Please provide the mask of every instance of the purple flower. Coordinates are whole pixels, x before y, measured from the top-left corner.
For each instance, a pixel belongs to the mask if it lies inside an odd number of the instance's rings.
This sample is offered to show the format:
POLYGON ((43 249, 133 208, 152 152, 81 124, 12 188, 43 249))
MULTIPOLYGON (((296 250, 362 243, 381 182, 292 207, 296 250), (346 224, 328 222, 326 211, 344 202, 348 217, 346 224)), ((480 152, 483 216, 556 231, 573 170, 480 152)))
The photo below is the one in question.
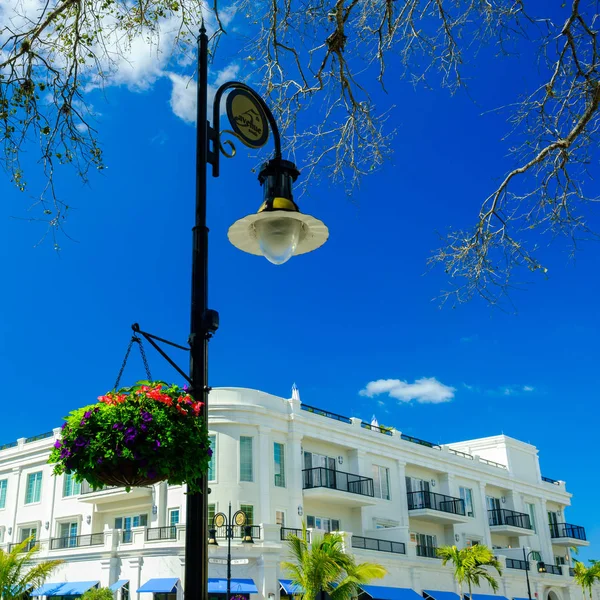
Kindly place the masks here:
POLYGON ((90 411, 86 411, 84 414, 84 419, 88 419, 92 416, 92 412, 90 411))
POLYGON ((89 444, 89 440, 86 439, 79 435, 75 441, 75 447, 78 448, 87 447, 89 444))
POLYGON ((100 456, 97 460, 97 464, 102 464, 103 460, 102 456, 101 458, 100 456))
POLYGON ((209 447, 207 451, 208 456, 212 458, 213 452, 212 448, 209 447))
POLYGON ((72 453, 68 448, 64 447, 63 448, 60 455, 61 460, 62 459, 69 458, 72 454, 72 453))
POLYGON ((61 427, 62 431, 63 430, 66 428, 67 424, 67 421, 66 423, 65 421, 61 427))
POLYGON ((157 473, 156 471, 152 469, 148 469, 146 474, 149 479, 154 479, 157 477, 157 473))
POLYGON ((117 456, 121 457, 122 456, 122 452, 120 448, 119 449, 117 446, 116 451, 117 456))
POLYGON ((148 412, 144 411, 141 412, 141 417, 144 422, 151 422, 153 419, 152 415, 148 412))
POLYGON ((95 407, 94 409, 94 413, 96 413, 100 411, 100 408, 99 407, 95 407))
POLYGON ((161 444, 159 440, 157 439, 155 439, 153 443, 153 449, 156 451, 160 448, 161 444))
POLYGON ((134 427, 129 427, 126 431, 124 435, 124 440, 125 444, 129 444, 135 441, 138 432, 137 431, 134 427))
POLYGON ((140 430, 144 432, 146 432, 148 428, 146 424, 144 423, 143 422, 140 426, 140 430))
POLYGON ((124 427, 123 424, 119 422, 120 423, 117 423, 113 424, 113 429, 121 431, 124 427))
POLYGON ((188 388, 189 389, 187 384, 184 384, 183 389, 183 390, 187 392, 188 388))
POLYGON ((58 449, 62 447, 62 444, 60 440, 56 440, 54 444, 54 448, 58 449))

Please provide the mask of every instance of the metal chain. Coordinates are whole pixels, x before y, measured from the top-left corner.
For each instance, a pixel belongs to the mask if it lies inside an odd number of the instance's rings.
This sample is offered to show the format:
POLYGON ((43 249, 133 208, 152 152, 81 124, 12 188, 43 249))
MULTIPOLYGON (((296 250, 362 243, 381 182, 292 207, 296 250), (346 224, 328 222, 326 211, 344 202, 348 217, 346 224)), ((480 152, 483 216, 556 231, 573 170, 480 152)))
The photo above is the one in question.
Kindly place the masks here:
POLYGON ((152 379, 150 370, 149 366, 141 338, 135 335, 133 335, 130 341, 122 364, 119 372, 113 389, 116 391, 117 390, 126 365, 131 351, 132 345, 137 342, 139 348, 142 359, 148 380, 151 381, 152 379))

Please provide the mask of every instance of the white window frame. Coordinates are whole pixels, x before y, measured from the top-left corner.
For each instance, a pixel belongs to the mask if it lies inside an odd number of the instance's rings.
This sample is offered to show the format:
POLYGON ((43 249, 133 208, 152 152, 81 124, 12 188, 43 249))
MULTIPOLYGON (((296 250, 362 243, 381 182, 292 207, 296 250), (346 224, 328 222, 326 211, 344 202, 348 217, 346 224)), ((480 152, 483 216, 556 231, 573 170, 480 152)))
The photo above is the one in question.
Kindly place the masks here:
POLYGON ((286 444, 282 442, 274 441, 273 444, 273 459, 274 473, 273 482, 275 487, 282 488, 287 488, 286 475, 286 444), (275 450, 276 446, 280 446, 280 462, 278 466, 275 457, 275 450), (279 474, 280 480, 280 484, 277 483, 277 478, 279 474), (280 473, 276 473, 277 467, 279 467, 280 473))
POLYGON ((66 472, 63 476, 62 495, 63 498, 70 498, 75 497, 81 494, 81 483, 74 480, 74 474, 66 474, 66 472), (66 488, 67 481, 70 481, 70 490, 72 492, 68 494, 64 493, 67 491, 66 488), (75 493, 73 490, 75 485, 79 485, 79 492, 75 493))
POLYGON ((537 524, 536 507, 535 503, 531 502, 526 502, 527 508, 527 512, 530 518, 530 522, 534 533, 537 533, 537 524))
POLYGON ((40 504, 42 499, 43 481, 44 479, 42 470, 35 470, 27 473, 25 482, 24 497, 24 504, 28 506, 40 504), (27 497, 29 486, 29 482, 31 477, 40 474, 39 487, 39 500, 32 500, 31 502, 27 502, 27 497))
POLYGON ((213 478, 212 476, 212 480, 207 472, 208 481, 213 483, 218 481, 217 464, 217 459, 218 451, 217 447, 218 441, 218 437, 216 433, 212 434, 209 434, 209 440, 214 437, 214 442, 213 453, 211 457, 211 461, 213 466, 212 472, 213 478))
POLYGON ((2 502, 0 505, 0 510, 4 510, 6 507, 6 501, 8 493, 8 478, 2 478, 4 479, 0 479, 0 499, 2 502), (1 484, 4 484, 3 487, 1 484))
POLYGON ((465 507, 465 512, 466 516, 470 517, 475 518, 476 514, 475 508, 473 488, 468 487, 465 485, 463 486, 459 486, 459 497, 463 500, 465 507), (467 501, 467 497, 470 497, 470 512, 467 501))
POLYGON ((238 473, 239 481, 243 483, 250 483, 254 482, 254 454, 255 456, 254 447, 254 436, 246 435, 240 435, 238 447, 239 466, 238 473), (250 449, 251 447, 250 466, 250 479, 242 479, 242 438, 249 439, 251 440, 250 449))
POLYGON ((168 508, 168 526, 171 527, 181 523, 181 509, 178 507, 168 508), (177 523, 172 523, 172 514, 175 512, 179 513, 178 514, 178 519, 177 523))
POLYGON ((390 472, 389 468, 381 465, 372 464, 372 468, 374 496, 380 499, 387 500, 391 500, 390 479, 390 472), (385 477, 387 490, 387 496, 384 496, 383 492, 382 477, 382 472, 385 477))

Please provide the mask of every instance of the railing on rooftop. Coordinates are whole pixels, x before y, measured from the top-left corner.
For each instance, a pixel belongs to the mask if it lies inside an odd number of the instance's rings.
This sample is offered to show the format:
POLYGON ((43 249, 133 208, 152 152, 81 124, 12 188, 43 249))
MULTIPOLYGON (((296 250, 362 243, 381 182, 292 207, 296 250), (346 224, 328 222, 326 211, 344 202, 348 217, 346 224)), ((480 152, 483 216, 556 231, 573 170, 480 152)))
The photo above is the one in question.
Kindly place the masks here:
POLYGON ((352 547, 354 548, 400 554, 406 554, 405 543, 399 542, 352 535, 352 547))
POLYGON ((494 509, 492 510, 488 510, 488 514, 489 524, 491 527, 496 526, 511 526, 526 529, 532 529, 530 515, 507 509, 494 509))
POLYGON ((0 446, 0 451, 6 449, 16 447, 18 446, 18 442, 16 441, 8 443, 0 446))
POLYGON ((441 494, 425 491, 407 492, 409 510, 428 509, 465 516, 465 504, 462 499, 441 494))
POLYGON ((529 562, 522 560, 506 558, 506 568, 525 570, 529 570, 529 562))
POLYGON ((441 446, 415 437, 404 434, 401 434, 401 439, 413 443, 427 447, 436 449, 441 451, 441 446))
POLYGON ((562 575, 562 570, 560 566, 549 564, 545 564, 546 572, 551 574, 558 575, 562 575))
POLYGON ((177 529, 175 525, 167 526, 151 528, 146 528, 146 541, 168 540, 177 539, 177 529))
POLYGON ((327 411, 305 404, 301 404, 301 409, 305 411, 325 417, 338 421, 350 424, 351 422, 350 418, 331 412, 327 411))
MULTIPOLYGON (((297 537, 302 538, 302 529, 298 529, 292 528, 281 527, 280 538, 282 540, 288 540, 289 536, 293 535, 297 537)), ((307 529, 307 542, 311 543, 311 531, 307 529)))
POLYGON ((503 470, 508 470, 507 466, 490 460, 479 457, 479 461, 482 463, 498 468, 505 469, 503 470))
POLYGON ((560 482, 556 480, 546 477, 542 476, 541 478, 543 482, 549 483, 555 485, 560 485, 560 482))
POLYGON ((361 495, 374 497, 374 492, 373 479, 355 474, 348 473, 322 467, 317 467, 303 470, 303 489, 322 488, 329 488, 361 495))
POLYGON ((50 541, 50 550, 95 546, 104 544, 104 533, 94 533, 92 534, 88 534, 76 536, 68 536, 56 538, 52 538, 50 541))
POLYGON ((571 538, 583 541, 586 541, 586 535, 585 530, 583 527, 566 523, 552 523, 548 526, 550 527, 551 538, 571 538))
POLYGON ((25 439, 25 443, 35 442, 36 441, 53 437, 54 435, 53 431, 43 433, 35 436, 29 437, 25 439))
POLYGON ((437 553, 437 547, 432 546, 420 545, 416 545, 416 552, 417 556, 431 558, 440 558, 437 553))
POLYGON ((470 460, 474 460, 474 458, 472 455, 450 448, 448 448, 449 452, 457 456, 470 460))
POLYGON ((361 427, 369 430, 376 431, 380 433, 388 436, 392 436, 392 430, 390 429, 379 426, 376 426, 363 421, 361 423, 361 427))

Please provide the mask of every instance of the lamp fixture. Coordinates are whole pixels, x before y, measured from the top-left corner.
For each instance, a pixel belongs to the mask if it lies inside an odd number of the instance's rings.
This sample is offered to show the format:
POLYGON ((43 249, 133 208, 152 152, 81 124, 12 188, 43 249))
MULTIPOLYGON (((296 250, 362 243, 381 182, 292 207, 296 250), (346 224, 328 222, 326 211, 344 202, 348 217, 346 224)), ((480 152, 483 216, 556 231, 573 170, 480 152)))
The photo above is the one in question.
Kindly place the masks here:
POLYGON ((49 521, 46 521, 44 525, 45 529, 48 530, 50 525, 49 521))
POLYGON ((431 479, 430 481, 431 487, 435 487, 436 486, 436 482, 435 479, 431 479))
POLYGON ((7 531, 9 536, 10 535, 12 534, 12 527, 8 527, 7 531))
POLYGON ((303 516, 303 509, 302 505, 298 505, 297 510, 299 516, 303 516))
POLYGON ((214 529, 209 529, 209 534, 208 545, 217 546, 218 546, 218 544, 216 540, 216 529, 212 528, 214 529))
POLYGON ((156 505, 153 505, 152 508, 152 513, 153 515, 157 515, 158 510, 156 505))
POLYGON ((91 522, 91 515, 87 515, 86 518, 86 523, 89 525, 91 522))
POLYGON ((280 158, 275 158, 264 164, 258 178, 264 189, 264 200, 257 213, 250 215, 238 220, 229 228, 228 235, 229 241, 240 250, 255 255, 262 255, 273 264, 279 265, 288 261, 292 256, 310 252, 318 248, 327 241, 329 234, 328 229, 323 222, 309 215, 301 213, 293 200, 292 187, 300 173, 294 163, 280 158))
POLYGON ((501 497, 501 501, 503 504, 506 503, 506 498, 507 497, 503 496, 501 497))
POLYGON ((545 564, 543 561, 539 561, 537 564, 537 568, 539 573, 546 573, 547 571, 545 564))
POLYGON ((338 463, 339 465, 343 464, 344 460, 343 456, 339 456, 337 457, 338 463))
POLYGON ((254 542, 252 536, 252 526, 250 525, 245 525, 244 528, 244 535, 242 541, 242 543, 249 544, 253 544, 254 542))
POLYGON ((460 539, 460 538, 459 534, 455 534, 455 540, 457 543, 460 539))

